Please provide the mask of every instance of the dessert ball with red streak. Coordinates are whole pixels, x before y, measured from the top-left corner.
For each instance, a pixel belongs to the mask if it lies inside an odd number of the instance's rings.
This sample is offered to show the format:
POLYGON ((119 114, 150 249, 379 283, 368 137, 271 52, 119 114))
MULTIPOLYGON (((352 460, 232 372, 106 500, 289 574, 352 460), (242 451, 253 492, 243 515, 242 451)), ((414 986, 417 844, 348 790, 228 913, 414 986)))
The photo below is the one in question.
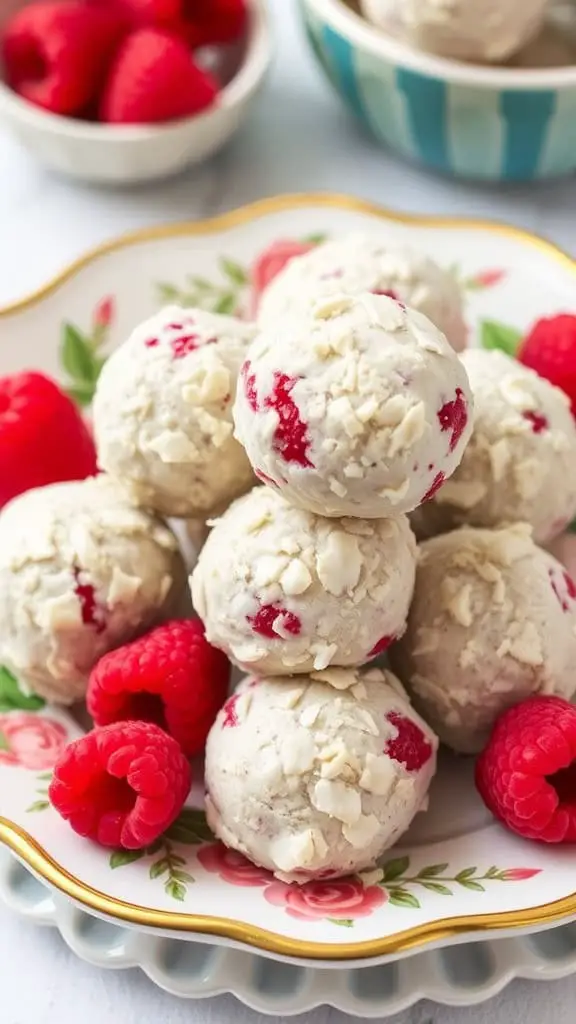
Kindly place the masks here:
POLYGON ((282 493, 293 504, 320 515, 377 518, 396 516, 411 510, 430 497, 440 477, 448 480, 459 464, 472 429, 472 400, 464 367, 444 337, 425 316, 386 294, 363 293, 354 296, 338 293, 319 300, 310 310, 265 325, 250 347, 242 371, 234 409, 235 432, 245 448, 257 476, 282 493))
POLYGON ((443 332, 454 349, 459 352, 465 347, 467 333, 463 315, 463 293, 454 275, 441 267, 424 254, 405 246, 400 246, 379 235, 370 236, 357 233, 329 240, 300 254, 276 274, 263 291, 258 311, 258 319, 262 326, 273 328, 279 319, 308 311, 319 301, 340 293, 355 295, 366 292, 393 297, 425 315, 443 332))
POLYGON ((208 738, 205 770, 207 819, 214 832, 224 843, 285 880, 300 883, 314 879, 343 876, 373 867, 383 852, 400 839, 418 811, 426 809, 428 789, 436 768, 437 738, 413 709, 398 679, 387 671, 372 667, 367 669, 330 669, 288 679, 282 677, 246 678, 220 712, 208 738))
POLYGON ((464 527, 422 543, 407 628, 403 637, 389 649, 389 658, 413 697, 414 703, 444 743, 460 753, 475 753, 481 750, 497 717, 507 708, 538 693, 570 698, 576 690, 576 585, 563 565, 533 542, 528 524, 490 530, 464 527))
POLYGON ((48 699, 67 705, 85 696, 88 675, 100 656, 174 613, 185 592, 185 567, 174 535, 164 524, 146 512, 133 507, 118 485, 104 475, 76 483, 62 483, 30 491, 8 504, 0 514, 0 661, 35 692, 48 699))
POLYGON ((213 526, 191 577, 193 603, 205 626, 208 640, 226 652, 232 660, 249 671, 279 674, 303 673, 333 665, 347 666, 364 663, 382 653, 404 631, 414 583, 417 547, 405 516, 387 520, 329 519, 295 508, 270 487, 257 487, 233 504, 213 526))
POLYGON ((256 329, 249 323, 200 310, 169 307, 137 327, 125 343, 110 356, 99 379, 94 402, 94 430, 100 466, 125 485, 135 502, 163 515, 205 519, 218 512, 255 483, 247 456, 233 436, 232 409, 239 372, 256 329))
MULTIPOLYGON (((419 537, 432 536, 464 524, 482 527, 494 527, 511 522, 523 521, 532 524, 536 541, 546 543, 561 532, 576 513, 576 428, 569 401, 564 392, 502 352, 470 349, 461 356, 474 398, 474 425, 471 439, 454 474, 438 488, 414 515, 413 526, 419 537)), ((458 423, 458 405, 452 404, 441 414, 454 423, 458 423)))

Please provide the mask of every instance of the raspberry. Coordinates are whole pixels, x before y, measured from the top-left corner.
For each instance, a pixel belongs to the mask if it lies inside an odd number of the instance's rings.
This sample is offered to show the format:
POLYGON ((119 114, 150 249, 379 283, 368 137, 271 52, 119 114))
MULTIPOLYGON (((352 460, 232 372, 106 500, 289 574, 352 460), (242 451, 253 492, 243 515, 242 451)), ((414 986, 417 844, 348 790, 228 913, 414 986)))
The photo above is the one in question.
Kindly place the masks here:
POLYGON ((177 27, 192 48, 231 43, 240 38, 246 29, 248 20, 248 10, 246 0, 183 0, 181 21, 177 27))
POLYGON ((476 764, 476 785, 484 802, 493 814, 510 829, 523 837, 550 843, 576 842, 576 706, 561 698, 552 696, 536 696, 505 711, 497 720, 488 743, 476 764))
POLYGON ((233 694, 223 706, 223 716, 221 726, 223 728, 232 728, 237 727, 239 723, 236 711, 236 707, 240 694, 233 694))
POLYGON ((278 240, 270 245, 257 259, 252 266, 251 273, 252 286, 251 311, 255 319, 262 294, 271 282, 284 268, 292 259, 305 254, 315 247, 315 242, 301 242, 290 240, 278 240))
POLYGON ((183 807, 191 786, 191 770, 187 760, 176 741, 156 725, 140 722, 124 722, 97 729, 68 745, 56 764, 49 790, 49 799, 53 806, 79 835, 92 839, 104 846, 137 849, 146 847, 161 835, 174 821, 183 807))
POLYGON ((397 729, 397 736, 388 742, 384 751, 390 758, 404 765, 407 771, 411 772, 420 770, 430 759, 433 753, 432 746, 423 732, 416 723, 397 712, 391 712, 385 717, 397 729))
POLYGON ((151 26, 162 27, 169 27, 180 19, 182 12, 182 0, 88 0, 95 6, 113 7, 124 15, 128 24, 132 29, 151 26))
POLYGON ((248 616, 248 621, 251 625, 255 633, 270 639, 282 638, 282 634, 286 633, 296 636, 301 633, 301 622, 297 615, 275 604, 268 604, 262 606, 255 616, 248 616))
POLYGON ((109 123, 152 123, 165 122, 197 114, 213 104, 218 94, 218 87, 214 78, 195 64, 185 42, 165 31, 153 28, 143 28, 128 35, 116 55, 105 86, 100 105, 100 120, 109 123))
POLYGON ((125 19, 116 9, 70 1, 65 3, 49 1, 27 5, 8 22, 2 40, 2 52, 7 83, 19 94, 30 102, 57 114, 66 115, 78 114, 96 98, 102 86, 111 60, 125 30, 125 19))
POLYGON ((572 412, 576 416, 576 315, 562 314, 538 320, 519 347, 518 358, 524 365, 532 369, 541 376, 564 391, 571 400, 572 412))
POLYGON ((96 473, 97 467, 95 447, 89 431, 76 405, 60 389, 55 382, 39 373, 31 372, 0 378, 0 507, 16 496, 30 489, 57 482, 83 479, 96 473))
POLYGON ((449 447, 450 452, 453 452, 456 447, 467 424, 468 419, 467 412, 467 405, 462 391, 458 388, 456 391, 454 400, 444 404, 437 414, 442 432, 449 431, 451 432, 449 447))
POLYGON ((272 395, 265 398, 264 403, 265 408, 274 409, 278 414, 279 422, 274 432, 272 446, 275 451, 283 457, 286 462, 291 462, 304 467, 312 467, 313 465, 307 454, 310 444, 307 425, 301 419, 299 410, 291 394, 293 388, 298 380, 275 371, 272 395))
POLYGON ((103 656, 90 675, 87 696, 87 707, 96 725, 103 726, 122 720, 142 720, 156 723, 174 737, 188 756, 194 756, 202 752, 209 731, 217 714, 227 697, 230 667, 225 655, 210 645, 205 637, 203 624, 197 620, 176 620, 162 625, 136 640, 103 656))

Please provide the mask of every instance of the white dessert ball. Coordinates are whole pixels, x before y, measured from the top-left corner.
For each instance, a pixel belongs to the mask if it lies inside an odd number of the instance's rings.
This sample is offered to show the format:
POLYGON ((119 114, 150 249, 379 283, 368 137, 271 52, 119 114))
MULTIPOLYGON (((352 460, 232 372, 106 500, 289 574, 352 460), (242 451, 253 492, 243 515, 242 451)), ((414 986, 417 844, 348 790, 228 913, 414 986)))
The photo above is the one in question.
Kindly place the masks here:
POLYGON ((502 62, 516 53, 537 34, 543 23, 548 0, 361 0, 361 9, 367 20, 383 30, 399 34, 422 50, 455 60, 493 63, 502 62))
POLYGON ((455 277, 424 254, 404 245, 388 242, 379 237, 357 233, 326 242, 291 260, 266 288, 260 300, 258 319, 261 326, 274 328, 279 321, 287 316, 308 312, 319 300, 343 293, 354 295, 366 292, 390 295, 427 316, 445 335, 455 350, 460 351, 465 347, 467 331, 463 315, 463 295, 455 277))
POLYGON ((429 499, 458 466, 470 434, 472 401, 465 369, 444 337, 425 316, 390 298, 366 293, 356 296, 338 295, 318 302, 308 314, 281 322, 276 329, 265 328, 249 348, 233 411, 237 436, 244 446, 257 476, 295 505, 325 516, 389 517, 407 512, 429 499))
POLYGON ((389 650, 393 668, 401 674, 417 707, 444 743, 460 753, 475 753, 481 750, 497 717, 507 708, 539 692, 570 698, 576 689, 576 587, 562 565, 533 542, 528 524, 520 524, 496 530, 462 528, 421 544, 414 596, 405 635, 389 650))
POLYGON ((576 514, 576 427, 567 396, 559 389, 503 352, 467 350, 461 358, 467 373, 474 400, 474 421, 472 437, 452 478, 441 487, 430 503, 417 510, 413 523, 418 536, 430 536, 464 524, 486 527, 521 521, 531 523, 536 541, 545 543, 561 532, 576 514))
POLYGON ((102 370, 94 401, 94 430, 100 467, 123 483, 137 503, 168 516, 192 518, 214 514, 253 485, 253 474, 242 448, 234 438, 231 411, 237 384, 238 374, 255 331, 254 327, 237 319, 200 310, 169 307, 137 327, 128 340, 112 354, 102 370))
POLYGON ((89 671, 105 652, 127 641, 174 612, 185 585, 185 570, 175 537, 167 527, 152 516, 131 506, 117 484, 103 476, 79 482, 58 484, 32 490, 13 500, 0 514, 0 662, 13 671, 23 684, 47 699, 66 704, 84 697, 89 671))
POLYGON ((372 867, 383 852, 401 837, 418 811, 426 808, 428 789, 436 767, 437 739, 422 719, 414 712, 398 680, 390 673, 374 668, 367 670, 329 670, 290 680, 271 678, 246 680, 220 712, 207 741, 205 778, 207 819, 211 828, 224 843, 286 881, 304 882, 314 878, 337 877, 372 867))
POLYGON ((355 665, 376 656, 403 632, 414 585, 416 546, 406 516, 388 520, 328 519, 294 508, 270 488, 258 487, 232 505, 214 525, 204 545, 191 578, 193 604, 204 623, 208 640, 226 652, 233 661, 250 671, 271 674, 300 673, 333 665, 355 665))

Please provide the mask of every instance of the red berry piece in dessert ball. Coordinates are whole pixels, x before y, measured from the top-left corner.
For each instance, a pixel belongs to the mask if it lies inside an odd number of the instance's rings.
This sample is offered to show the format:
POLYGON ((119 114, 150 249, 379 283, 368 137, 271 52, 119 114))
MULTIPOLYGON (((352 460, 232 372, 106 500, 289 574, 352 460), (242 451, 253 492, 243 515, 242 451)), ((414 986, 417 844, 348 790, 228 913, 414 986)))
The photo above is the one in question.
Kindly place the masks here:
POLYGON ((472 400, 465 369, 443 335, 425 316, 384 295, 366 293, 353 296, 339 294, 319 301, 308 311, 265 326, 249 348, 234 408, 236 434, 244 446, 256 474, 270 482, 293 504, 324 516, 392 517, 416 508, 430 494, 440 474, 447 480, 458 466, 472 430, 472 400))

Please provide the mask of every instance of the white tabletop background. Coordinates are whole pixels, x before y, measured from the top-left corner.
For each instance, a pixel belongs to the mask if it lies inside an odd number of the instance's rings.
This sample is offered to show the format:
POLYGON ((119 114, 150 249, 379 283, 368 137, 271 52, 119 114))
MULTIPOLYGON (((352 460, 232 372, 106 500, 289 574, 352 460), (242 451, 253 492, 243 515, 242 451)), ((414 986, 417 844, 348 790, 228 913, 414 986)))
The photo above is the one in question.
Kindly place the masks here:
MULTIPOLYGON (((100 190, 77 186, 48 175, 0 129, 0 306, 31 291, 89 246, 129 229, 154 223, 208 216, 264 196, 285 192, 325 190, 347 192, 403 210, 503 219, 546 236, 576 255, 576 179, 533 187, 478 187, 430 177, 382 152, 351 122, 318 73, 304 45, 292 0, 271 0, 277 39, 273 72, 248 124, 228 149, 204 167, 172 182, 128 190, 100 190)), ((27 925, 0 908, 0 1024, 106 1024, 114 1020, 129 1024, 262 1024, 269 1020, 241 1006, 231 997, 188 1003, 163 994, 138 972, 103 972, 76 961, 57 934, 27 925)), ((514 983, 497 999, 472 1010, 449 1009, 424 1003, 391 1019, 392 1024, 517 1024, 575 1024, 576 978, 550 984, 514 983)), ((351 1018, 325 1007, 305 1016, 309 1024, 343 1024, 351 1018)))

